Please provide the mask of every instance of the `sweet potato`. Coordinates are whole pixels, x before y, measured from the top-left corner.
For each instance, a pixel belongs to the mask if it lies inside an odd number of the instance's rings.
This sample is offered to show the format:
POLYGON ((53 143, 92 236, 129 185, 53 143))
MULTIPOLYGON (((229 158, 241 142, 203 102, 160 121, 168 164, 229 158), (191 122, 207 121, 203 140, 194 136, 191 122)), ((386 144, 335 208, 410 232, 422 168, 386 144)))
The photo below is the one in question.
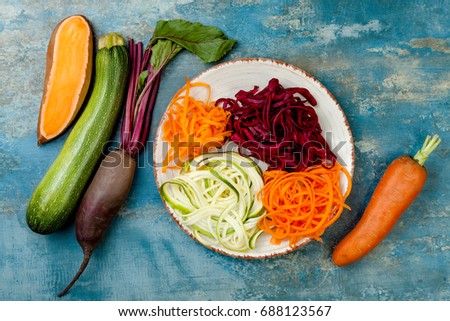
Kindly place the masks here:
POLYGON ((48 45, 44 85, 37 130, 38 144, 46 143, 52 140, 64 132, 75 118, 83 103, 87 94, 91 79, 93 59, 93 36, 91 27, 89 22, 84 16, 78 15, 73 15, 62 20, 54 29, 48 45))

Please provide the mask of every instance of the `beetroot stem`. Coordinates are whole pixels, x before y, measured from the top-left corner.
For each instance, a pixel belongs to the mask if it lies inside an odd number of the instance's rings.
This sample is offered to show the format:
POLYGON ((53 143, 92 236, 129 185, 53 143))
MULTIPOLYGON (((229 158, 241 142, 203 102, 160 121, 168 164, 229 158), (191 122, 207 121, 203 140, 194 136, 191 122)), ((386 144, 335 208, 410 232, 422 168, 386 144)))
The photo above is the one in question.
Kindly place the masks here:
MULTIPOLYGON (((144 57, 142 63, 140 71, 141 72, 145 70, 150 58, 151 54, 151 47, 149 48, 147 48, 144 53, 144 57)), ((139 50, 142 50, 142 46, 141 44, 141 49, 139 50)))
POLYGON ((158 67, 154 69, 151 62, 152 46, 150 45, 142 52, 143 47, 141 41, 136 44, 130 39, 129 44, 131 60, 131 71, 128 92, 123 122, 121 130, 121 147, 129 156, 136 156, 144 146, 150 131, 152 112, 155 104, 161 76, 162 69, 179 49, 179 47, 174 46, 158 67), (148 73, 143 90, 139 90, 139 80, 141 73, 147 69, 148 73))
POLYGON ((136 53, 138 45, 134 43, 133 39, 129 40, 129 45, 131 72, 127 97, 124 115, 121 133, 121 139, 122 145, 125 149, 127 145, 128 147, 131 137, 133 124, 132 123, 133 118, 129 116, 133 111, 136 93, 136 89, 138 81, 138 76, 136 71, 140 66, 136 65, 137 60, 136 53))
POLYGON ((157 94, 159 87, 161 77, 161 73, 159 73, 156 77, 154 86, 151 92, 151 94, 149 100, 149 106, 150 106, 146 112, 144 125, 145 124, 143 132, 142 132, 139 140, 141 145, 144 145, 149 134, 151 123, 151 118, 153 110, 154 105, 155 105, 157 94))
POLYGON ((137 111, 137 113, 135 121, 135 125, 133 130, 133 134, 131 140, 130 149, 133 153, 137 153, 138 152, 140 148, 139 143, 139 138, 143 128, 145 129, 146 125, 144 122, 144 116, 147 108, 146 108, 151 91, 148 91, 143 97, 140 105, 137 111))
POLYGON ((149 91, 152 84, 156 75, 160 73, 164 67, 169 61, 176 50, 178 48, 174 47, 171 51, 165 58, 164 60, 159 67, 154 73, 151 79, 147 81, 147 82, 140 96, 137 101, 136 105, 139 105, 143 95, 148 91, 149 91))

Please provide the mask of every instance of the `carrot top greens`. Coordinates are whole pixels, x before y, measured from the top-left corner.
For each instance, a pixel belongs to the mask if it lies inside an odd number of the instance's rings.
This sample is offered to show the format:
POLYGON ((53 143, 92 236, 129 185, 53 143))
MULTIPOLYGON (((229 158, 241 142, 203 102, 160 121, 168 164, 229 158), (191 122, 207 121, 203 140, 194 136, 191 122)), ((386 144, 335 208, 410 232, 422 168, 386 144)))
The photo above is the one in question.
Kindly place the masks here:
POLYGON ((434 135, 433 137, 427 136, 425 141, 421 149, 417 152, 413 158, 415 160, 422 166, 423 166, 425 162, 433 151, 434 151, 439 144, 440 144, 441 140, 438 135, 434 135))

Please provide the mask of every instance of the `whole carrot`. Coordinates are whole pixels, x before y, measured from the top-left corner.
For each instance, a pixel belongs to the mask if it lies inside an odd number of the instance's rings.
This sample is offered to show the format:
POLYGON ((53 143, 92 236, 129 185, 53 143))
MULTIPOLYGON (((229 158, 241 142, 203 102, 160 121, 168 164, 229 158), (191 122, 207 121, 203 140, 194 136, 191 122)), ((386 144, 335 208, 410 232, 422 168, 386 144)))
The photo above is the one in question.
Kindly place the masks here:
POLYGON ((362 217, 355 227, 336 247, 332 255, 333 263, 339 266, 344 266, 352 263, 362 258, 374 249, 388 234, 401 216, 411 204, 422 189, 425 183, 427 176, 427 171, 423 165, 434 149, 438 146, 441 141, 436 134, 432 138, 428 135, 422 147, 413 158, 407 155, 400 156, 389 165, 377 186, 362 217))

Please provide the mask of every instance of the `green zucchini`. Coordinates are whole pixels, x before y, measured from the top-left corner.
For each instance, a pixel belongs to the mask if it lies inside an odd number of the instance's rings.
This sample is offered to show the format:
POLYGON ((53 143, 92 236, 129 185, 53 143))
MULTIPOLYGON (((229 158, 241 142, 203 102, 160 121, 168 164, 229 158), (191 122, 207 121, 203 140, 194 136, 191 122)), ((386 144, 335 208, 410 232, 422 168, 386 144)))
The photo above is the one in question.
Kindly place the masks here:
POLYGON ((84 111, 73 128, 59 154, 37 187, 32 195, 27 209, 26 218, 28 226, 34 231, 41 234, 47 234, 52 233, 67 225, 73 216, 90 179, 100 160, 106 143, 110 138, 119 116, 125 95, 128 73, 128 56, 124 40, 119 34, 111 33, 99 38, 99 46, 96 56, 95 81, 91 95, 84 111))

